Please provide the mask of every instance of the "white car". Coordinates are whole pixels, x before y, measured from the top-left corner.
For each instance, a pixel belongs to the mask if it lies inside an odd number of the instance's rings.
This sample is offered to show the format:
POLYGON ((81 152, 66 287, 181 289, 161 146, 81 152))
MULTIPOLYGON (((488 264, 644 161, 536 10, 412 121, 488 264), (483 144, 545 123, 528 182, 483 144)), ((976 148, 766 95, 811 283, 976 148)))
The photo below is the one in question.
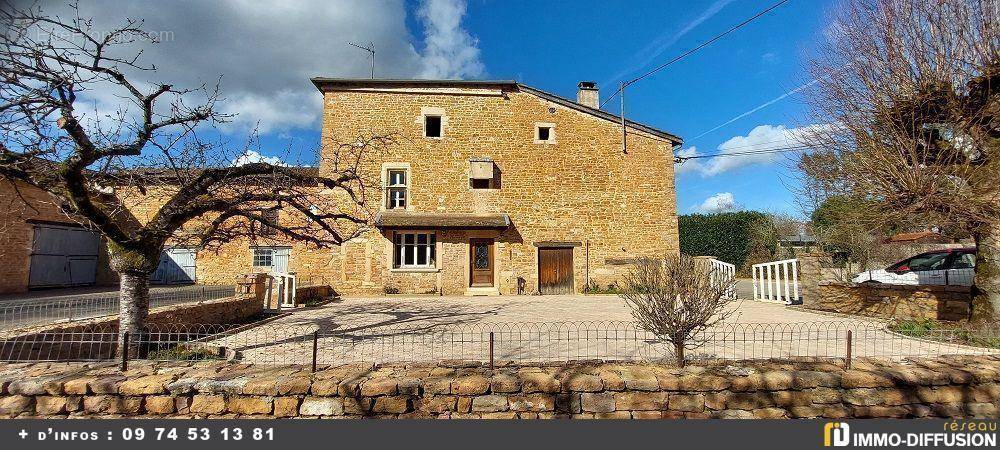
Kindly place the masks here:
POLYGON ((857 283, 878 283, 908 285, 950 285, 969 286, 973 284, 975 261, 975 248, 959 248, 926 252, 898 262, 884 269, 872 270, 857 274, 851 281, 857 283))

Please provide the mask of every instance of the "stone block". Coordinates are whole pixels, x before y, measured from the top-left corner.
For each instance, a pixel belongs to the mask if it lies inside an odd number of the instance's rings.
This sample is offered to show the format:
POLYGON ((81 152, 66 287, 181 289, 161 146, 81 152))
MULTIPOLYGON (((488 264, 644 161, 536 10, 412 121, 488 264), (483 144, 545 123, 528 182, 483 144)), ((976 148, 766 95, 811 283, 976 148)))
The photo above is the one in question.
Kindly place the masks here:
POLYGON ((532 412, 551 411, 555 411, 555 395, 537 393, 532 394, 513 396, 509 397, 509 408, 514 411, 527 411, 532 412))
MULTIPOLYGON (((345 401, 338 398, 320 397, 305 397, 302 401, 299 407, 299 414, 305 416, 338 416, 345 414, 345 401)), ((368 412, 368 408, 364 408, 364 413, 368 412)))
POLYGON ((598 392, 603 390, 604 386, 601 377, 597 375, 582 373, 575 373, 564 379, 565 390, 572 392, 598 392))
POLYGON ((123 381, 119 387, 119 393, 125 395, 151 395, 167 393, 165 386, 176 380, 175 375, 167 374, 161 375, 150 375, 123 381))
POLYGON ((622 377, 618 372, 610 370, 602 370, 599 375, 606 390, 615 391, 624 390, 626 386, 622 377))
POLYGON ((808 392, 810 395, 813 403, 818 404, 827 404, 842 403, 842 395, 840 390, 826 387, 816 387, 816 388, 804 390, 803 392, 808 392))
POLYGON ((759 419, 784 419, 788 417, 786 410, 779 408, 764 408, 751 411, 754 418, 759 419))
POLYGON ((457 407, 457 397, 448 395, 432 395, 434 396, 425 397, 414 401, 414 408, 417 410, 427 412, 427 413, 438 414, 446 412, 455 411, 457 407))
POLYGON ((422 394, 422 388, 420 379, 412 377, 405 377, 397 379, 397 392, 401 395, 406 395, 417 396, 422 394))
POLYGON ((63 388, 66 394, 73 395, 84 395, 89 394, 88 384, 95 379, 91 377, 87 377, 83 378, 76 378, 68 380, 64 383, 63 388))
POLYGON ((145 409, 147 413, 155 415, 160 415, 173 414, 175 411, 175 401, 174 397, 165 395, 163 396, 147 396, 145 399, 145 409))
POLYGON ((659 381, 651 370, 641 367, 627 367, 622 369, 620 373, 626 389, 630 390, 647 391, 654 391, 659 389, 659 381))
POLYGON ((458 397, 457 402, 457 412, 464 413, 471 412, 472 403, 473 399, 472 397, 458 397))
POLYGON ((490 392, 497 393, 515 393, 521 391, 521 380, 517 375, 509 373, 497 373, 491 377, 490 383, 491 385, 490 392))
POLYGON ((451 384, 451 389, 452 393, 460 395, 476 395, 485 394, 490 389, 490 380, 482 375, 474 374, 460 377, 454 380, 451 384))
POLYGON ((373 378, 364 381, 361 386, 361 396, 372 397, 382 395, 395 395, 398 391, 398 387, 396 379, 392 378, 373 378))
POLYGON ((190 406, 190 412, 198 414, 223 414, 226 410, 226 404, 225 397, 220 395, 195 395, 190 406))
POLYGON ((272 399, 269 397, 229 397, 227 405, 227 410, 233 413, 245 415, 262 414, 270 414, 272 411, 272 399))
POLYGON ((34 410, 34 397, 18 395, 9 395, 0 397, 0 415, 15 415, 30 412, 34 410))
MULTIPOLYGON (((291 395, 304 395, 309 393, 310 391, 312 380, 307 376, 293 376, 289 377, 283 377, 278 379, 275 387, 278 395, 284 396, 291 395)), ((240 392, 244 391, 246 382, 244 382, 244 386, 241 386, 240 392)))
POLYGON ((723 411, 718 411, 712 414, 712 418, 723 419, 753 419, 755 418, 754 414, 750 411, 740 410, 721 410, 723 411))
POLYGON ((379 396, 374 399, 374 403, 372 409, 373 413, 394 414, 400 414, 405 413, 411 410, 411 399, 407 396, 379 396))
POLYGON ((726 400, 726 408, 731 409, 750 410, 771 407, 775 405, 774 401, 768 392, 755 392, 753 393, 731 393, 726 400))
POLYGON ((847 370, 841 374, 841 386, 848 389, 853 388, 863 388, 892 387, 896 385, 893 379, 887 376, 871 372, 858 370, 847 370))
POLYGON ((57 396, 37 396, 35 399, 36 413, 39 415, 54 415, 63 414, 67 412, 66 398, 57 396))
POLYGON ((423 388, 425 393, 437 395, 440 394, 452 394, 451 388, 452 378, 432 376, 423 380, 423 388))
POLYGON ((519 376, 521 380, 521 391, 526 394, 539 392, 544 393, 556 393, 560 391, 561 387, 561 383, 550 374, 543 372, 521 372, 519 376))
POLYGON ((122 397, 106 395, 84 397, 83 404, 84 410, 89 413, 132 415, 137 415, 141 410, 143 397, 122 397))
POLYGON ((610 412, 600 412, 594 413, 593 418, 597 419, 608 420, 626 420, 631 419, 631 413, 628 411, 614 411, 610 412))
POLYGON ((507 397, 499 395, 482 395, 480 396, 473 397, 471 407, 471 412, 490 412, 505 411, 509 409, 507 397))
POLYGON ((563 393, 561 394, 556 394, 555 399, 555 403, 556 411, 563 413, 582 413, 581 400, 581 394, 577 393, 563 393))
POLYGON ((608 412, 615 411, 615 406, 616 402, 614 393, 605 392, 603 393, 582 393, 580 398, 581 408, 583 412, 608 412))
POLYGON ((643 392, 627 391, 625 392, 618 392, 614 394, 616 410, 636 411, 663 410, 667 409, 668 401, 668 394, 665 392, 643 392))
POLYGON ((661 411, 631 411, 631 418, 638 420, 661 419, 664 417, 661 411))
POLYGON ((704 410, 705 406, 705 395, 701 394, 670 394, 668 406, 670 410, 688 412, 700 412, 704 410))
POLYGON ((275 417, 294 417, 298 415, 300 400, 298 397, 277 397, 273 399, 273 413, 275 417))

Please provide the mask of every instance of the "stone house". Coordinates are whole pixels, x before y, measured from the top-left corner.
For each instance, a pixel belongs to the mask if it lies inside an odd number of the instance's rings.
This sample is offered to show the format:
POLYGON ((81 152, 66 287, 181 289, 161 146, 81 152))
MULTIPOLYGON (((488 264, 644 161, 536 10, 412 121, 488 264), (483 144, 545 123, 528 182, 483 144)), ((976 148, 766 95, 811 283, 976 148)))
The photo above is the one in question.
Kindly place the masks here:
MULTIPOLYGON (((580 82, 576 102, 512 81, 388 80, 314 78, 312 82, 323 96, 321 164, 315 168, 301 168, 327 175, 338 145, 372 134, 393 135, 397 143, 369 156, 362 171, 380 187, 365 205, 372 220, 361 235, 334 248, 317 248, 277 236, 229 242, 213 250, 174 246, 166 249, 153 282, 232 283, 237 275, 255 271, 296 272, 302 282, 330 284, 340 294, 431 293, 446 295, 481 295, 582 292, 588 283, 604 287, 615 282, 636 258, 679 252, 672 151, 683 141, 669 133, 628 120, 624 135, 621 118, 598 109, 598 91, 594 83, 580 82)), ((129 208, 140 222, 155 212, 157 202, 152 194, 137 198, 129 208)))
POLYGON ((368 206, 374 219, 366 233, 332 249, 317 249, 296 243, 252 246, 245 242, 231 244, 216 253, 198 252, 197 274, 201 282, 217 282, 247 270, 295 271, 301 279, 325 281, 342 294, 424 293, 480 295, 582 292, 588 281, 602 287, 615 282, 635 258, 679 252, 672 151, 683 142, 673 134, 629 121, 623 150, 621 118, 598 109, 598 90, 592 82, 580 83, 576 102, 512 81, 383 80, 315 78, 311 80, 324 97, 320 174, 330 173, 328 164, 337 145, 368 134, 394 135, 397 142, 367 162, 365 175, 380 182, 382 190, 368 206))

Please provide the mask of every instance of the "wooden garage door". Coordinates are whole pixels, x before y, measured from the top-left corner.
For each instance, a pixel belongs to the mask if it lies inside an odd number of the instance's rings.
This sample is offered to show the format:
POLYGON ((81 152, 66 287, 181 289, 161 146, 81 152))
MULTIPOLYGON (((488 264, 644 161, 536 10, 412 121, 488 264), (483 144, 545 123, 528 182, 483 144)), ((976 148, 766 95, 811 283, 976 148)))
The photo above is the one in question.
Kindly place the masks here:
POLYGON ((539 248, 539 289, 542 294, 561 294, 573 292, 573 248, 539 248))
POLYGON ((29 288, 77 286, 95 284, 100 239, 97 234, 78 227, 51 225, 35 225, 33 233, 29 272, 29 288))

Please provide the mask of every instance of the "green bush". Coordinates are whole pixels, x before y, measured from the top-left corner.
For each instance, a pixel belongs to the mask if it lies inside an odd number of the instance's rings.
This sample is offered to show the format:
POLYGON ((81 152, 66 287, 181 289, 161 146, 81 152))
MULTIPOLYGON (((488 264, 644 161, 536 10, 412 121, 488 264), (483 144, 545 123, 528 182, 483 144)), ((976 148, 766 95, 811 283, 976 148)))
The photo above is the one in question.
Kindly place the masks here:
POLYGON ((712 214, 693 214, 679 216, 679 230, 680 252, 694 256, 713 256, 718 259, 735 265, 741 274, 748 274, 750 265, 761 262, 769 261, 776 254, 778 246, 778 235, 772 220, 766 213, 755 211, 740 211, 712 214))

